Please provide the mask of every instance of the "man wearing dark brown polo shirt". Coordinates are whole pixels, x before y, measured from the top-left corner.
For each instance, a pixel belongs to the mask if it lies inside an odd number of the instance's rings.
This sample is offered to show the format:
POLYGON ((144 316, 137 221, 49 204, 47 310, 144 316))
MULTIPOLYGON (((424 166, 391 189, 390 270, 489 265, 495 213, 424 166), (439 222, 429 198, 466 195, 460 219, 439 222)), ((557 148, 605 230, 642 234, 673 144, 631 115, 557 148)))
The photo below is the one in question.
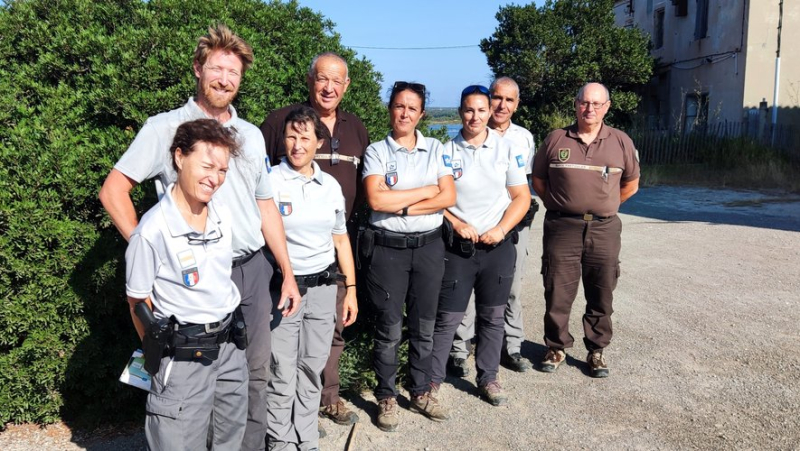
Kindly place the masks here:
MULTIPOLYGON (((323 53, 313 58, 307 77, 310 99, 302 104, 290 105, 270 113, 260 127, 265 139, 267 154, 271 164, 278 164, 286 153, 282 134, 285 119, 290 112, 301 105, 311 106, 319 115, 328 133, 321 148, 317 150, 315 159, 323 171, 333 176, 340 184, 343 192, 350 235, 354 237, 353 224, 349 219, 364 200, 361 179, 363 153, 369 144, 368 132, 360 119, 354 115, 340 110, 339 105, 350 84, 346 60, 334 53, 323 53)), ((343 302, 347 289, 354 290, 354 286, 346 287, 341 283, 337 299, 337 320, 329 359, 322 374, 323 388, 321 396, 321 414, 340 424, 351 424, 358 421, 358 416, 347 408, 339 397, 339 383, 338 364, 345 344, 342 336, 343 302)))
POLYGON ((574 340, 568 329, 570 311, 582 278, 587 305, 583 317, 584 343, 588 351, 587 361, 591 377, 607 377, 609 373, 603 354, 612 337, 611 321, 613 293, 620 273, 618 257, 621 245, 621 222, 617 214, 620 204, 636 193, 640 176, 638 154, 630 138, 623 132, 604 124, 603 119, 611 104, 608 88, 598 83, 589 83, 580 89, 575 100, 576 124, 551 132, 535 156, 533 174, 533 187, 547 209, 544 221, 542 269, 546 306, 544 318, 544 337, 548 350, 541 367, 543 372, 553 372, 567 358, 564 349, 572 346, 574 340))

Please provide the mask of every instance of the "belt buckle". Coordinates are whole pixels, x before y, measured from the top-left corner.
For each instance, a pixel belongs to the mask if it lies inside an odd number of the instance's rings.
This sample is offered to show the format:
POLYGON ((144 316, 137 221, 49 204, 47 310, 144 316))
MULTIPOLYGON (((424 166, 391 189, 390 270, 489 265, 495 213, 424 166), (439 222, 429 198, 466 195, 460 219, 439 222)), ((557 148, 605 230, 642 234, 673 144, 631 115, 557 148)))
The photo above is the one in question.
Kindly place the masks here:
POLYGON ((421 237, 417 234, 413 234, 415 235, 408 236, 406 241, 407 247, 412 248, 416 248, 420 247, 421 237))
POLYGON ((223 325, 224 321, 220 321, 216 322, 207 324, 204 325, 205 332, 206 334, 210 334, 219 332, 222 328, 222 323, 223 325))
POLYGON ((591 221, 594 219, 593 215, 589 213, 585 213, 583 216, 583 220, 586 221, 591 221))

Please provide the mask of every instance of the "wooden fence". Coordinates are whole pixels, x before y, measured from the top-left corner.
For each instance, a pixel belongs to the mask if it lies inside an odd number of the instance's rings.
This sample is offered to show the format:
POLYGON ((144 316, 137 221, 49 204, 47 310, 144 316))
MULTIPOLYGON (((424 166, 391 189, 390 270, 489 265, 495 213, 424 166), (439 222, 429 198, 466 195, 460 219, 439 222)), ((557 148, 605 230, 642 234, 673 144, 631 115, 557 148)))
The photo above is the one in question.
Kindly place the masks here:
POLYGON ((627 132, 637 146, 642 164, 683 164, 702 163, 709 153, 716 153, 718 149, 723 149, 732 145, 756 145, 774 149, 788 156, 791 161, 796 164, 800 163, 800 138, 790 126, 782 125, 773 126, 769 124, 759 127, 751 122, 722 122, 695 127, 689 132, 660 129, 632 129, 627 132))

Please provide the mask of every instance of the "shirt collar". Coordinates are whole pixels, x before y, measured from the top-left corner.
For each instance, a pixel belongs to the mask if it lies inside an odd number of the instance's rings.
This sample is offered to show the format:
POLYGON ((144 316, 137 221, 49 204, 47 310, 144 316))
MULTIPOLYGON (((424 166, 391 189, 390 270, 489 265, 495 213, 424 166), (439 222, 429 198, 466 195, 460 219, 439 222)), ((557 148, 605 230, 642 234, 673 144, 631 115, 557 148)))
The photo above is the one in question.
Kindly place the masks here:
MULTIPOLYGON (((576 123, 566 128, 566 134, 571 138, 578 140, 580 140, 578 133, 578 127, 577 123, 576 123)), ((597 135, 596 139, 604 139, 610 137, 610 131, 608 127, 602 122, 601 128, 597 135)))
MULTIPOLYGON (((397 143, 393 138, 391 132, 387 136, 386 140, 388 146, 391 151, 396 152, 405 149, 408 153, 412 153, 414 149, 407 149, 403 146, 397 143)), ((419 130, 415 130, 416 144, 415 149, 421 151, 428 151, 428 145, 427 141, 424 136, 419 130)))
POLYGON ((310 178, 294 170, 284 157, 278 167, 279 172, 284 179, 288 181, 289 180, 299 179, 302 181, 314 181, 320 185, 323 185, 323 173, 317 163, 318 162, 312 160, 312 167, 314 172, 310 178))
MULTIPOLYGON (((191 117, 195 119, 204 119, 206 118, 213 119, 204 112, 195 101, 194 97, 190 97, 188 100, 186 107, 187 107, 191 117)), ((231 116, 229 120, 222 124, 224 126, 228 126, 234 123, 238 119, 238 115, 233 105, 229 105, 228 110, 231 116)))
MULTIPOLYGON (((199 236, 203 236, 203 234, 194 230, 183 217, 177 205, 172 193, 175 183, 171 183, 167 188, 165 194, 162 198, 159 204, 163 215, 171 236, 174 237, 194 235, 199 236)), ((221 231, 220 226, 221 220, 212 197, 207 205, 208 207, 208 215, 206 223, 205 237, 212 237, 221 236, 221 231)))
MULTIPOLYGON (((503 139, 495 131, 491 129, 487 126, 488 133, 487 138, 480 146, 474 148, 494 148, 497 144, 499 139, 503 139)), ((465 149, 473 146, 467 142, 463 137, 460 129, 459 132, 453 140, 456 145, 458 149, 465 149)))

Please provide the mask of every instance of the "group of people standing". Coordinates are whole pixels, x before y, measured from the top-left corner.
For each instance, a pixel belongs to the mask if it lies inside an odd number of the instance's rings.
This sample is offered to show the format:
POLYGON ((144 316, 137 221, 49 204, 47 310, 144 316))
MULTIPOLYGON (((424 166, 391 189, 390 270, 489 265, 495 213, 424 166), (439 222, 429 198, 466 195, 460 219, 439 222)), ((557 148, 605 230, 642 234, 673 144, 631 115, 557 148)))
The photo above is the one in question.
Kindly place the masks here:
POLYGON ((391 131, 383 140, 370 144, 362 121, 338 107, 350 84, 346 60, 328 52, 313 58, 307 77, 309 100, 273 111, 258 128, 239 118, 231 104, 253 59, 252 48, 221 24, 199 39, 192 63, 198 91, 183 107, 149 118, 103 184, 99 198, 129 246, 126 255, 126 291, 136 329, 142 339, 162 343, 147 402, 146 435, 151 449, 318 449, 320 433, 318 415, 346 425, 359 421, 339 397, 338 361, 344 346, 342 330, 358 319, 357 291, 376 313, 373 362, 377 378, 378 428, 393 432, 400 422, 396 385, 398 350, 407 318, 410 408, 438 422, 450 416, 436 397, 449 367, 467 373, 465 344, 474 336, 478 388, 489 404, 502 406, 508 399, 497 377, 500 361, 520 372, 531 367, 520 354, 522 340, 521 277, 532 214, 531 186, 547 206, 542 269, 546 300, 545 341, 549 349, 540 369, 555 371, 573 342, 566 323, 582 276, 588 305, 583 321, 591 375, 602 378, 609 373, 601 352, 611 340, 611 296, 619 274, 619 203, 634 194, 638 186, 638 156, 627 135, 601 123, 611 99, 602 84, 587 84, 576 97, 576 125, 550 134, 536 156, 532 134, 510 121, 519 101, 519 87, 510 77, 497 78, 490 88, 475 84, 462 90, 459 109, 463 129, 445 145, 418 130, 428 95, 424 84, 397 81, 392 87, 388 106, 391 131), (133 186, 153 178, 161 200, 138 221, 130 195, 133 186), (360 225, 353 214, 366 201, 369 217, 360 225), (153 314, 149 324, 140 313, 145 305, 153 314))

